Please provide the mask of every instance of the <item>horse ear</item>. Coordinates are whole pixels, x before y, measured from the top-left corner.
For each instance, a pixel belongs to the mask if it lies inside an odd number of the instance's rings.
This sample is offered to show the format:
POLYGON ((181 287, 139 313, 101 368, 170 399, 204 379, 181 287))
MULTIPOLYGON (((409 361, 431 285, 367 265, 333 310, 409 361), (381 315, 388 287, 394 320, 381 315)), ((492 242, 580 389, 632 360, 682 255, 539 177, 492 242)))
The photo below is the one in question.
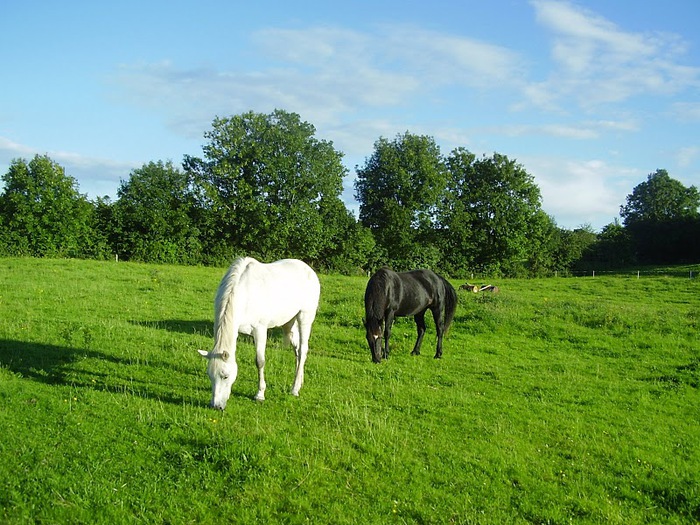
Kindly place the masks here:
POLYGON ((207 351, 199 349, 198 352, 201 356, 205 358, 209 358, 209 353, 207 351))
POLYGON ((230 355, 228 351, 223 351, 221 355, 223 360, 226 361, 229 359, 230 355))

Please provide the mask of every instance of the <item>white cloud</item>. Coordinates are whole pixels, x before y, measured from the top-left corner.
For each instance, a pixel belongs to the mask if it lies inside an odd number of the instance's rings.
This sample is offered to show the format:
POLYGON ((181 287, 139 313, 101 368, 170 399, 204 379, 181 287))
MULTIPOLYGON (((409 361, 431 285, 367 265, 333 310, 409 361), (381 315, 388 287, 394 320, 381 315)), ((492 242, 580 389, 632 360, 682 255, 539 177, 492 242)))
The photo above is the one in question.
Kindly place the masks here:
POLYGON ((625 32, 613 23, 593 13, 567 2, 551 0, 531 0, 538 22, 551 33, 553 38, 551 55, 555 68, 545 81, 532 84, 525 92, 533 104, 550 109, 570 97, 574 97, 582 107, 589 108, 599 104, 624 101, 634 96, 645 94, 674 94, 690 87, 700 86, 700 68, 682 65, 678 61, 685 49, 685 44, 678 36, 666 33, 637 33, 625 32))
POLYGON ((335 27, 313 27, 301 29, 264 29, 251 37, 260 52, 257 70, 216 70, 209 68, 185 68, 170 62, 128 65, 122 67, 114 79, 128 102, 167 115, 169 125, 185 136, 201 136, 215 115, 224 116, 251 110, 268 112, 275 108, 298 112, 302 117, 318 126, 331 128, 349 120, 366 121, 377 108, 387 115, 393 110, 398 114, 417 100, 431 98, 441 86, 477 87, 483 89, 494 84, 512 86, 522 75, 518 56, 505 48, 469 39, 412 28, 384 27, 376 33, 362 33, 335 27))
POLYGON ((0 137, 0 154, 2 157, 9 158, 22 157, 30 155, 32 156, 36 153, 33 149, 13 141, 4 137, 0 137))
POLYGON ((7 173, 12 160, 20 158, 26 160, 30 160, 36 155, 46 155, 65 169, 65 174, 76 179, 81 193, 85 193, 92 198, 107 195, 115 197, 120 180, 126 180, 132 170, 139 166, 131 163, 117 162, 111 160, 86 156, 75 152, 57 151, 41 151, 34 147, 18 143, 4 137, 0 137, 0 173, 7 173))
POLYGON ((567 139, 582 140, 590 140, 599 139, 605 133, 611 131, 632 132, 638 130, 638 124, 633 120, 599 120, 597 121, 584 121, 568 124, 557 123, 543 124, 517 124, 491 127, 484 130, 490 133, 509 137, 542 136, 567 139))
POLYGON ((688 147, 680 148, 676 155, 676 162, 681 168, 685 168, 690 166, 696 162, 700 157, 700 146, 690 146, 688 147))
POLYGON ((680 102, 672 104, 671 110, 674 117, 683 122, 700 122, 700 102, 693 103, 691 102, 680 102))
POLYGON ((517 53, 504 47, 465 37, 405 27, 397 27, 386 30, 386 40, 379 39, 374 43, 387 51, 388 56, 397 56, 402 67, 406 68, 424 83, 431 85, 451 84, 480 89, 492 89, 494 85, 509 89, 523 82, 523 58, 517 53))
POLYGON ((538 157, 538 158, 519 159, 533 176, 542 193, 544 210, 555 217, 559 225, 566 228, 575 228, 587 223, 598 229, 614 220, 619 214, 619 208, 640 178, 638 170, 611 165, 599 160, 570 160, 538 157))
POLYGON ((218 70, 203 68, 185 68, 169 62, 123 66, 116 76, 117 84, 127 92, 130 102, 171 115, 169 124, 189 134, 193 128, 203 129, 216 115, 223 116, 251 110, 266 112, 279 108, 300 113, 304 119, 319 125, 339 123, 342 115, 351 114, 359 108, 384 108, 402 105, 422 88, 420 80, 410 69, 385 63, 377 50, 386 49, 387 42, 377 41, 378 37, 338 28, 314 27, 300 30, 270 28, 257 32, 252 38, 260 54, 257 70, 218 70))

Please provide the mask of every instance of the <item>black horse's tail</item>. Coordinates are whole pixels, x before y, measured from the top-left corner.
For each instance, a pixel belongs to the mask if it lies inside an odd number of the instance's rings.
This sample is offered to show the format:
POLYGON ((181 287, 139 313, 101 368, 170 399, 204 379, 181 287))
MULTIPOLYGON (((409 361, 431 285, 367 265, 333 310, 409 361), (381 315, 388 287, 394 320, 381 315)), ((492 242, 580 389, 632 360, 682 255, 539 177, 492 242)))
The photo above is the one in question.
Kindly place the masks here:
POLYGON ((445 293, 444 318, 444 333, 446 334, 454 318, 458 301, 458 297, 455 289, 445 278, 441 278, 443 282, 445 293))

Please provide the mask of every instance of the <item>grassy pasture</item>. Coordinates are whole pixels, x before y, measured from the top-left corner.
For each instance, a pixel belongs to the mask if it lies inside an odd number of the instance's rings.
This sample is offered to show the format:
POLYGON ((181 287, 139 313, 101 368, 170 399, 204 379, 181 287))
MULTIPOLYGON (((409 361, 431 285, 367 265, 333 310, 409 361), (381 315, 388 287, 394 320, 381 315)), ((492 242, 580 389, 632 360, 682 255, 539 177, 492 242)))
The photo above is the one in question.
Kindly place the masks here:
POLYGON ((415 338, 412 320, 400 319, 393 332, 391 360, 372 365, 362 329, 364 278, 321 276, 322 295, 300 398, 289 396, 294 373, 294 355, 275 331, 268 342, 267 402, 253 402, 258 380, 252 343, 244 338, 238 345, 239 376, 225 412, 207 409, 211 389, 198 348, 210 349, 214 292, 225 270, 66 260, 0 259, 0 523, 581 523, 700 523, 700 280, 663 277, 609 277, 502 281, 497 296, 459 291, 460 305, 441 360, 433 360, 435 337, 430 319, 421 357, 409 356, 415 338))

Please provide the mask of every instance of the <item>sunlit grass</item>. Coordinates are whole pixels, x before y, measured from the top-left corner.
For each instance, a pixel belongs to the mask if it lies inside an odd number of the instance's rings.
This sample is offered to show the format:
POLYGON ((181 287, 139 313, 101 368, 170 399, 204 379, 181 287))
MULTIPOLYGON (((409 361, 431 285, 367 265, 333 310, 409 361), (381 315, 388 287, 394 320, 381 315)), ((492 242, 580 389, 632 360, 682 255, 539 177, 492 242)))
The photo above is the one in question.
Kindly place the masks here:
POLYGON ((198 348, 210 348, 213 296, 224 269, 2 258, 0 272, 0 522, 120 522, 441 523, 694 523, 700 520, 700 349, 698 334, 700 281, 668 277, 626 278, 609 277, 502 281, 498 295, 460 292, 460 305, 441 360, 433 360, 434 329, 429 325, 422 356, 409 356, 416 332, 412 320, 399 319, 393 333, 391 360, 373 365, 362 329, 364 277, 321 276, 322 296, 300 398, 288 395, 294 377, 294 356, 275 331, 268 342, 266 403, 251 401, 258 385, 252 343, 243 337, 238 347, 239 375, 225 413, 208 409, 209 383, 198 348))

